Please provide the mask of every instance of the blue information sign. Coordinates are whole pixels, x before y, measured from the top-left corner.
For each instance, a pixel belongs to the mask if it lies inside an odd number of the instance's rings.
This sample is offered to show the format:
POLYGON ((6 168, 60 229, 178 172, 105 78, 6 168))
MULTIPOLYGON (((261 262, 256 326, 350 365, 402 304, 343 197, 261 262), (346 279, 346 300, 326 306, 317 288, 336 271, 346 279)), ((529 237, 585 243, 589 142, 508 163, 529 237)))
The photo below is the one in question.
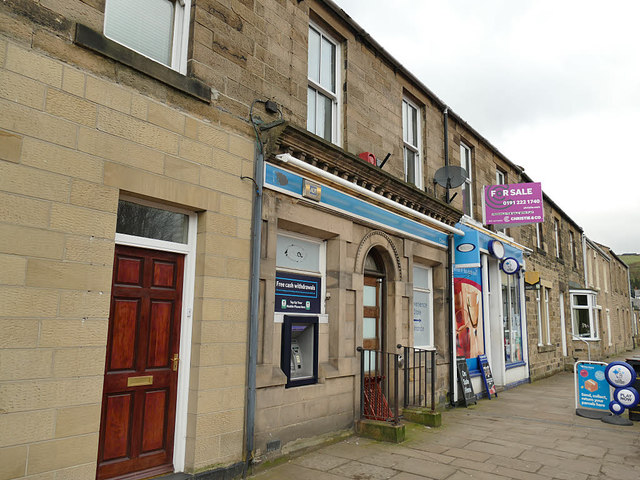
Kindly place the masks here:
POLYGON ((575 370, 577 382, 577 396, 578 406, 582 408, 601 410, 609 410, 609 405, 611 401, 611 388, 605 377, 605 372, 606 364, 582 362, 577 362, 575 366, 575 370))
POLYGON ((303 275, 286 272, 276 272, 275 289, 275 312, 280 313, 304 313, 317 314, 321 313, 321 278, 308 275, 303 275))

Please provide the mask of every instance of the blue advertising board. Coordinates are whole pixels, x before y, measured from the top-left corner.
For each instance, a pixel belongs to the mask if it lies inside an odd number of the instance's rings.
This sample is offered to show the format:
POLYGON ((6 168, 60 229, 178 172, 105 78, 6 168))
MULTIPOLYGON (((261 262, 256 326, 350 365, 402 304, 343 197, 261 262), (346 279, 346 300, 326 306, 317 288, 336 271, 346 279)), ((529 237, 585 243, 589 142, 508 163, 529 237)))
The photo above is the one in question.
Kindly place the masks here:
POLYGON ((597 362, 579 362, 575 363, 576 393, 577 408, 582 408, 600 410, 609 410, 609 405, 611 401, 611 388, 605 376, 605 370, 608 365, 597 362))
POLYGON ((280 313, 300 313, 321 314, 321 278, 315 276, 296 274, 288 272, 276 272, 275 289, 275 312, 280 313))
POLYGON ((464 236, 459 235, 455 235, 454 239, 455 253, 455 264, 457 268, 472 267, 481 267, 481 261, 478 231, 466 228, 464 236))

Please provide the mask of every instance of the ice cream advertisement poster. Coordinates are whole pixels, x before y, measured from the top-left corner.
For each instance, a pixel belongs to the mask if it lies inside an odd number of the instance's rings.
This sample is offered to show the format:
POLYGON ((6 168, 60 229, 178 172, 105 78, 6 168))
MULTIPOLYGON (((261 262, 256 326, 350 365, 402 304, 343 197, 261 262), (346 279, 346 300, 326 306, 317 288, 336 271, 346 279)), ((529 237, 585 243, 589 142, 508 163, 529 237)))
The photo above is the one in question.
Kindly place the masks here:
POLYGON ((454 268, 454 285, 456 328, 456 356, 463 356, 468 359, 475 359, 470 368, 476 369, 477 360, 475 360, 478 355, 484 354, 484 341, 482 305, 481 268, 454 268))
POLYGON ((575 365, 575 373, 577 393, 576 399, 578 404, 577 408, 583 408, 601 410, 609 410, 609 404, 611 400, 611 388, 605 377, 605 369, 608 365, 601 363, 577 362, 575 365))

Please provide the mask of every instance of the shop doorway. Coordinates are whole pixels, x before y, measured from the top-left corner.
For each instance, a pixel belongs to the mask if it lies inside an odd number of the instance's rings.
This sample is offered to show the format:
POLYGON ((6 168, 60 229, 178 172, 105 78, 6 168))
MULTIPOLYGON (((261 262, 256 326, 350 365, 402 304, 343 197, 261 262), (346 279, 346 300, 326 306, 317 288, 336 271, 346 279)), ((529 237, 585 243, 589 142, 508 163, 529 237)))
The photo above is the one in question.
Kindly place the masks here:
POLYGON ((386 353, 384 308, 385 288, 384 264, 375 250, 371 250, 365 260, 363 291, 363 363, 363 416, 367 418, 384 421, 392 417, 392 412, 389 406, 389 387, 392 383, 392 378, 388 369, 390 362, 386 353))
POLYGON ((176 407, 184 267, 185 255, 181 254, 120 245, 116 245, 115 253, 101 418, 97 478, 145 478, 173 471, 174 435, 176 407))
POLYGON ((385 276, 384 271, 384 265, 380 257, 375 250, 371 250, 365 260, 363 294, 363 348, 369 350, 384 351, 385 346, 384 337, 384 317, 383 313, 384 281, 385 276))
POLYGON ((494 379, 496 385, 501 386, 505 385, 505 321, 508 317, 504 309, 505 293, 502 287, 501 272, 499 265, 499 261, 491 257, 484 257, 483 255, 483 260, 486 258, 486 272, 487 276, 486 287, 484 291, 486 295, 485 301, 487 306, 487 315, 489 327, 488 344, 488 351, 485 352, 489 359, 494 379))

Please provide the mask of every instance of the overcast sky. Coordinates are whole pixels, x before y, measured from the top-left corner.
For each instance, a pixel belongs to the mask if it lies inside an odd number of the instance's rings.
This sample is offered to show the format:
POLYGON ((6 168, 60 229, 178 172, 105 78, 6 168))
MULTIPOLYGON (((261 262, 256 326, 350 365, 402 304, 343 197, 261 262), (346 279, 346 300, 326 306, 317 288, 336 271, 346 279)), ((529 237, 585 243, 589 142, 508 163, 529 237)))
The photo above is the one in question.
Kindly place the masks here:
POLYGON ((640 252, 640 0, 614 0, 610 2, 581 0, 334 0, 346 13, 442 100, 513 162, 522 166, 533 180, 541 182, 544 192, 582 227, 589 238, 609 246, 617 253, 640 252))

